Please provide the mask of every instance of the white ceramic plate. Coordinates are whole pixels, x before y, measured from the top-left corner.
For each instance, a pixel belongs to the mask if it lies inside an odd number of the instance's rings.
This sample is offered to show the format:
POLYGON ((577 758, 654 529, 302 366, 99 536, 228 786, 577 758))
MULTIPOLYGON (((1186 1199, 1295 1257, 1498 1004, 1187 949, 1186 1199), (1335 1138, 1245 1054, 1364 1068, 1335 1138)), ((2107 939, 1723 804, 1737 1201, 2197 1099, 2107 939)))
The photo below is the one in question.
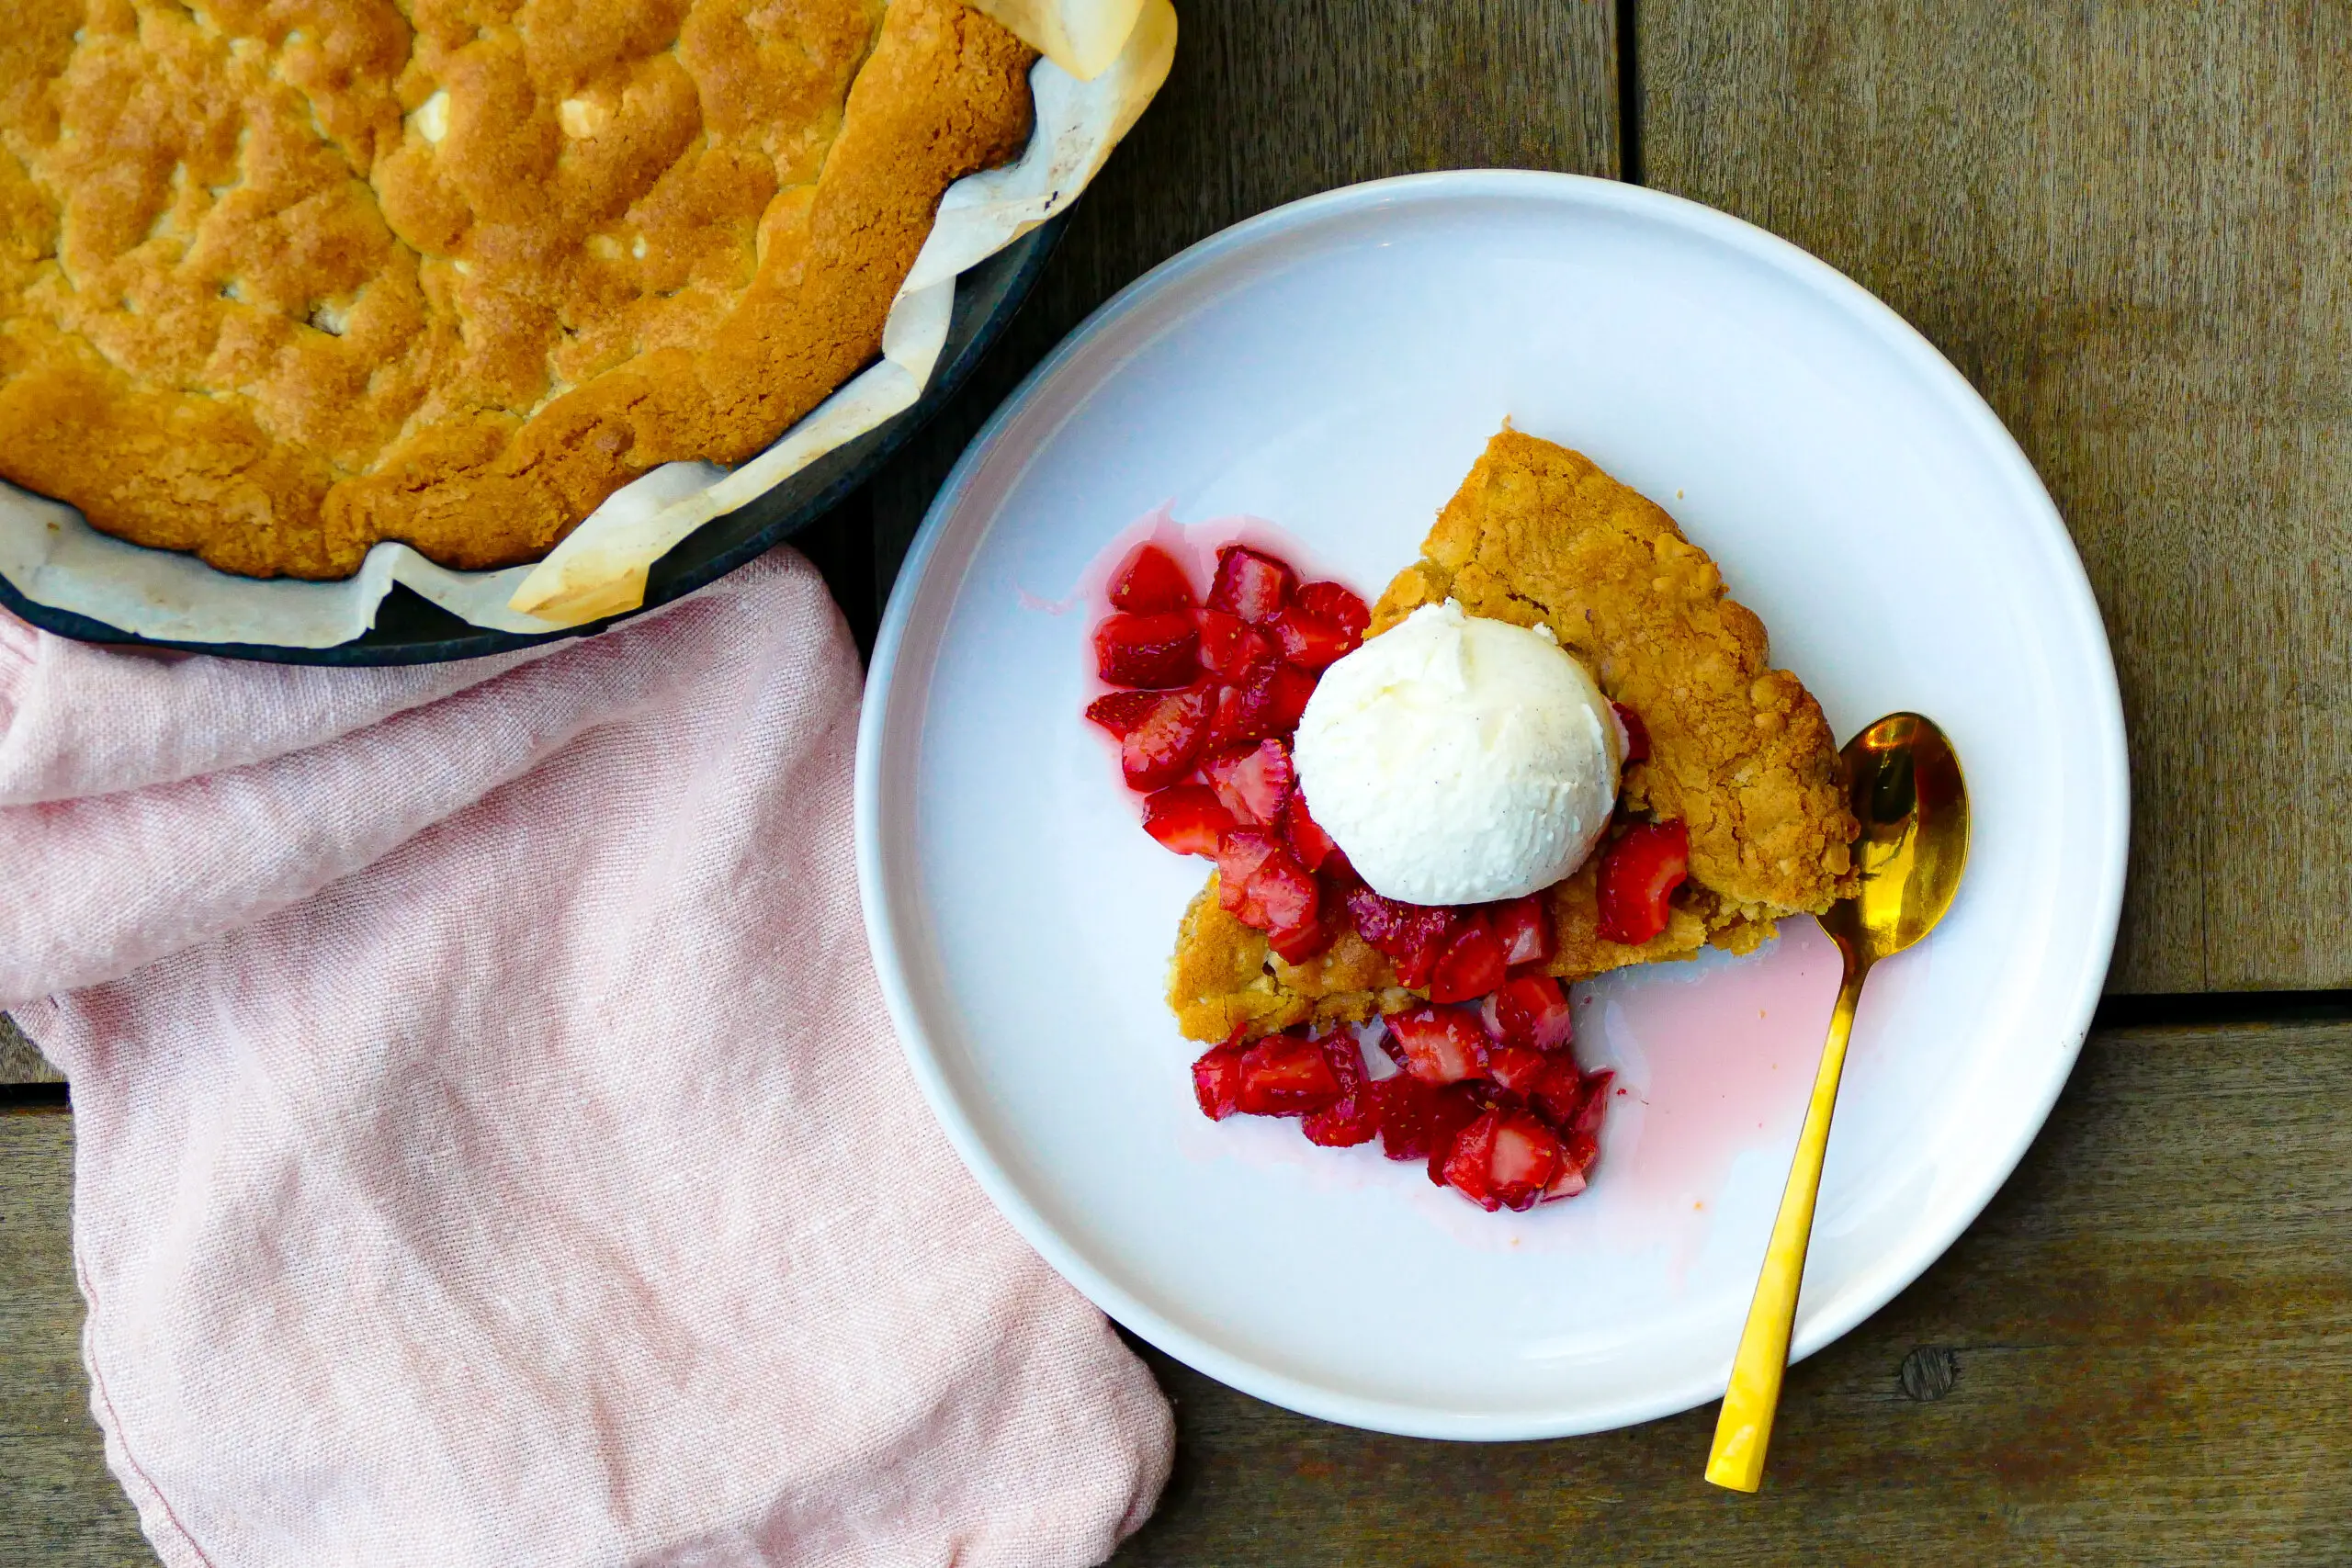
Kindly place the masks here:
POLYGON ((1412 1435, 1511 1439, 1596 1430, 1674 1412, 1721 1394, 1836 981, 1826 940, 1804 922, 1758 956, 1654 969, 1581 988, 1578 1055, 1622 1070, 1597 1181, 1584 1197, 1522 1215, 1487 1215, 1373 1149, 1313 1149, 1288 1122, 1202 1119, 1160 988, 1177 919, 1206 872, 1147 840, 1104 747, 1085 724, 1090 609, 1069 600, 1114 535, 1164 502, 1186 523, 1244 513, 1273 521, 1369 598, 1400 567, 1501 422, 1576 446, 1671 511, 1772 632, 1774 655, 1818 694, 1841 739, 1885 710, 1918 708, 1948 728, 1965 763, 1977 835, 1960 902, 1930 942, 1882 968, 1866 994, 1831 1150, 1795 1340, 1801 1356, 1841 1335, 1917 1277, 1983 1208, 2039 1129, 2075 1056, 2109 959, 2124 872, 2128 784, 2120 700, 2100 619, 2067 535, 2031 468, 1987 408, 1927 342, 1856 286, 1789 245, 1725 216, 1651 191, 1568 176, 1482 171, 1347 188, 1269 213, 1193 247, 1120 294, 1038 368, 965 456, 935 503, 896 590, 876 656, 858 754, 858 849, 871 943, 910 1061, 956 1147, 998 1204, 1050 1262, 1120 1322, 1180 1359, 1258 1396, 1331 1420, 1412 1435))

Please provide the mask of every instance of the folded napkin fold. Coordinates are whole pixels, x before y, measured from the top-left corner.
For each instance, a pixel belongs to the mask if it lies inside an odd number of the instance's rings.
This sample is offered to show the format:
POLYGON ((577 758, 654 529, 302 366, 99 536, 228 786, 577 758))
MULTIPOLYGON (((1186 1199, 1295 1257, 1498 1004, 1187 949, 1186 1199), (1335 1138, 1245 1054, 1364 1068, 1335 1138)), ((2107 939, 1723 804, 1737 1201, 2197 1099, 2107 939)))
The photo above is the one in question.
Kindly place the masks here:
POLYGON ((70 1077, 76 1120, 74 1231, 95 1415, 148 1535, 169 1564, 1073 1564, 1098 1562, 1148 1513, 1170 1461, 1168 1407, 1102 1317, 1038 1260, 989 1206, 933 1124, 894 1042, 862 936, 852 850, 851 766, 861 677, 844 627, 808 563, 779 552, 693 598, 593 639, 468 664, 366 671, 155 659, 69 644, 0 615, 0 1001, 70 1077))

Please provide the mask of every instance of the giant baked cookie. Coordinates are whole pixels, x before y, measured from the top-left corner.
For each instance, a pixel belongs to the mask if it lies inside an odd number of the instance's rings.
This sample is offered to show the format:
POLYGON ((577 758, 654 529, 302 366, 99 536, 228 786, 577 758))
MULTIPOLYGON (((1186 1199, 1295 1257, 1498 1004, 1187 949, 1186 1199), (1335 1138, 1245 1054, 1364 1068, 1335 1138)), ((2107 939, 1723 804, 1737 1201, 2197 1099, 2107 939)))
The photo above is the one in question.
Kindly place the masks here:
POLYGON ((446 566, 481 570, 537 559, 618 486, 667 460, 746 458, 875 356, 889 305, 950 182, 1013 155, 1031 128, 1027 47, 956 0, 12 0, 0 31, 0 477, 75 505, 101 530, 254 576, 344 577, 379 539, 402 539, 446 566))

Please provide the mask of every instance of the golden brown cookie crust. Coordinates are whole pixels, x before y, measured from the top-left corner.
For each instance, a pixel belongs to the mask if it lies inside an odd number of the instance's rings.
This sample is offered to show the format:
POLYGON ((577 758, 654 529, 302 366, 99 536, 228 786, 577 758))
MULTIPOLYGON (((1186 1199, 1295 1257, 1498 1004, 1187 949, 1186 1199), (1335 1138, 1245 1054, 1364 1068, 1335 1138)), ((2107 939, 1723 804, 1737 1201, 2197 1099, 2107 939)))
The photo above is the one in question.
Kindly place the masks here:
MULTIPOLYGON (((1547 971, 1570 982, 1629 965, 1689 958, 1709 944, 1744 954, 1774 936, 1777 917, 1822 910, 1854 889, 1849 847, 1858 831, 1845 800, 1835 741, 1817 703, 1792 674, 1770 668, 1764 627, 1726 592, 1719 571, 1660 509, 1570 449, 1507 429, 1494 437, 1423 543, 1423 558, 1396 575, 1374 610, 1369 636, 1386 631, 1419 605, 1455 597, 1468 613, 1527 626, 1542 623, 1592 671, 1606 694, 1643 717, 1653 752, 1625 771, 1620 810, 1689 825, 1692 871, 1660 936, 1635 948, 1600 936, 1595 861, 1544 893, 1558 950, 1547 971)), ((1215 876, 1187 911, 1170 965, 1168 1000, 1186 1038, 1205 1041, 1363 1019, 1417 1005, 1422 997, 1396 987, 1394 968, 1351 931, 1323 957, 1295 967, 1271 953, 1264 937, 1216 906, 1215 876)))
POLYGON ((1030 50, 953 0, 17 0, 0 34, 0 477, 76 505, 100 529, 252 576, 345 577, 378 539, 403 539, 445 566, 485 570, 538 558, 617 487, 665 461, 749 457, 877 355, 886 314, 949 183, 1012 156, 1031 130, 1030 50))

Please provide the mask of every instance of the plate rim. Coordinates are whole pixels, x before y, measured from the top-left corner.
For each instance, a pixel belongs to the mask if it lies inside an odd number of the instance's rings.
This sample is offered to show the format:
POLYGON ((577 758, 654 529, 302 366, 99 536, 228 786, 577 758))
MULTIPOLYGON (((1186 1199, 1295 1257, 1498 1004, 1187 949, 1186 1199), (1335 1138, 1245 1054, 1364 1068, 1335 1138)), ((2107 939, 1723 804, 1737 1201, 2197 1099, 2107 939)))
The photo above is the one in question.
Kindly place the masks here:
POLYGON ((1722 1396, 1725 1380, 1713 1377, 1608 1411, 1601 1419, 1458 1411, 1357 1395, 1262 1367, 1183 1328, 1107 1277, 1059 1234, 995 1157, 953 1092, 924 1032, 894 912, 886 899, 882 749, 892 724, 898 669, 919 590, 980 464, 1008 427, 1071 359, 1152 297, 1235 254, 1297 231, 1382 206, 1485 197, 1634 213, 1726 246, 1826 296, 1912 367, 1950 392, 1951 412, 1985 445, 2036 524, 2082 651, 2093 705, 2101 710, 2091 754, 2105 773, 2101 834, 2091 857, 2100 872, 2089 921, 2096 958, 2076 979, 2049 1072, 2007 1146, 1986 1152, 1980 1195, 1960 1208, 1953 1222, 1924 1232, 1898 1261, 1863 1272, 1841 1309, 1807 1324, 1792 1348, 1792 1364, 1840 1339, 1930 1269, 1999 1193, 2043 1128, 2076 1063, 2110 967, 2120 925, 2130 835, 2130 768, 2120 691, 2103 617, 2071 534, 2030 459, 1980 393, 1919 331, 1856 281, 1794 244, 1732 215, 1663 191, 1589 176, 1530 170, 1456 170, 1402 175, 1340 187, 1267 210, 1203 239, 1136 278, 1093 311, 1023 379, 968 444, 934 498, 904 558, 876 637, 858 730, 854 773, 855 851, 862 909, 876 971, 906 1060, 950 1144, 995 1206, 1047 1263, 1112 1318, 1171 1356, 1252 1396, 1319 1419, 1406 1437, 1486 1441, 1538 1439, 1610 1430, 1694 1408, 1722 1396))

